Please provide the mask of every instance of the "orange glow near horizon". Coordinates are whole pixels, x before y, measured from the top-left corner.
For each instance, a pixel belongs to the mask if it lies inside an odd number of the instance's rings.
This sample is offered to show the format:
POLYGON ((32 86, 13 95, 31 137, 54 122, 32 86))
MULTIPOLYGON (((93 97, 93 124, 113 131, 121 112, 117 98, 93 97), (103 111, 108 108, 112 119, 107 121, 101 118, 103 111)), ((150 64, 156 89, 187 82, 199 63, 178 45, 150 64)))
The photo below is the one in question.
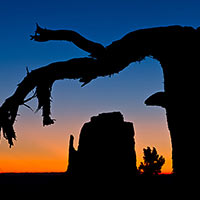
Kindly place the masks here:
MULTIPOLYGON (((7 142, 5 139, 1 139, 0 150, 0 173, 5 173, 12 172, 16 173, 23 172, 65 172, 67 168, 68 164, 68 149, 69 137, 72 133, 75 137, 74 145, 76 149, 79 137, 80 129, 84 123, 89 120, 76 120, 76 124, 71 121, 67 125, 67 120, 65 123, 63 120, 59 119, 55 125, 48 127, 43 128, 39 126, 40 120, 37 115, 31 119, 31 124, 27 120, 26 124, 22 119, 18 122, 16 127, 17 133, 17 141, 15 141, 15 146, 10 149, 9 150, 7 142)), ((165 163, 162 169, 162 173, 169 174, 172 170, 171 155, 171 151, 169 135, 166 124, 158 124, 154 122, 145 123, 134 119, 135 137, 135 144, 137 159, 137 166, 139 166, 140 162, 143 161, 143 148, 155 146, 157 150, 159 155, 163 155, 165 159, 165 163)), ((124 121, 133 121, 129 119, 124 121)))

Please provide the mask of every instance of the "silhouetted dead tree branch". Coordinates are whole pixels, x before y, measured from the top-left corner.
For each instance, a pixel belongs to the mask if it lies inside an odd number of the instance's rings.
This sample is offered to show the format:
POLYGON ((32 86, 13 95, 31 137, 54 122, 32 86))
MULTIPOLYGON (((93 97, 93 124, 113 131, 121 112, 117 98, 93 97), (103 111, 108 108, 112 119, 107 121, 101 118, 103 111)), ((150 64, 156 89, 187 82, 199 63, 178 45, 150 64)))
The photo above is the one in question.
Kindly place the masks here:
MULTIPOLYGON (((64 30, 54 31, 46 29, 42 29, 37 24, 37 29, 34 36, 31 36, 31 39, 40 42, 51 40, 64 40, 72 42, 80 48, 90 53, 90 57, 86 58, 82 58, 72 59, 68 61, 64 62, 59 62, 53 63, 49 65, 32 71, 27 73, 27 75, 24 79, 18 86, 14 94, 6 100, 0 108, 0 129, 2 129, 4 137, 6 138, 11 146, 13 145, 12 139, 16 139, 15 132, 13 127, 16 117, 19 106, 27 102, 26 97, 35 87, 36 89, 36 95, 35 95, 38 99, 38 110, 41 109, 43 110, 43 125, 49 125, 54 123, 54 120, 50 118, 50 106, 51 90, 53 83, 57 80, 68 78, 69 79, 78 79, 83 82, 83 86, 99 76, 104 76, 111 75, 120 71, 127 66, 127 62, 125 61, 126 64, 118 62, 116 66, 110 59, 110 55, 112 58, 112 54, 106 54, 107 49, 105 49, 102 45, 88 40, 83 37, 79 34, 73 31, 64 30)), ((141 60, 136 58, 136 60, 141 60)))
POLYGON ((15 133, 13 127, 17 114, 18 109, 20 105, 22 105, 33 98, 25 99, 28 94, 36 87, 36 94, 32 97, 37 97, 38 101, 38 110, 42 108, 43 114, 42 112, 43 118, 43 125, 49 125, 54 123, 54 120, 50 118, 50 112, 51 90, 53 83, 57 80, 68 78, 71 79, 80 79, 81 82, 83 82, 83 85, 87 83, 98 75, 95 72, 88 75, 88 71, 89 73, 93 67, 97 67, 97 64, 95 60, 91 58, 82 58, 78 59, 73 59, 65 62, 61 62, 53 63, 47 66, 34 70, 27 74, 27 75, 18 86, 14 94, 6 100, 0 108, 0 128, 2 128, 3 134, 8 141, 10 145, 14 145, 12 139, 15 139, 15 133), (84 68, 81 66, 85 66, 86 71, 80 71, 84 68))

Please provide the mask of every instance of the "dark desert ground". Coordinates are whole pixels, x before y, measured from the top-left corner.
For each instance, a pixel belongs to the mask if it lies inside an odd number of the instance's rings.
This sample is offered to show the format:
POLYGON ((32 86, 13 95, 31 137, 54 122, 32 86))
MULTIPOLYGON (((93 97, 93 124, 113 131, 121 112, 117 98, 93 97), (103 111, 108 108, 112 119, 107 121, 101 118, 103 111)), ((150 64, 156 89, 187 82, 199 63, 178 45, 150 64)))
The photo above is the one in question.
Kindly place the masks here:
POLYGON ((144 191, 143 195, 157 195, 159 191, 159 193, 168 194, 173 191, 173 188, 175 184, 175 177, 172 175, 163 175, 148 177, 141 176, 135 177, 135 180, 116 180, 97 180, 88 180, 74 179, 65 173, 5 173, 0 175, 0 190, 5 192, 6 191, 9 196, 20 196, 25 194, 32 195, 30 196, 40 194, 47 196, 56 195, 68 195, 72 193, 76 196, 76 195, 80 195, 77 191, 82 191, 81 193, 85 195, 89 195, 93 192, 98 192, 96 193, 103 194, 109 192, 114 195, 123 194, 131 194, 138 193, 144 191))

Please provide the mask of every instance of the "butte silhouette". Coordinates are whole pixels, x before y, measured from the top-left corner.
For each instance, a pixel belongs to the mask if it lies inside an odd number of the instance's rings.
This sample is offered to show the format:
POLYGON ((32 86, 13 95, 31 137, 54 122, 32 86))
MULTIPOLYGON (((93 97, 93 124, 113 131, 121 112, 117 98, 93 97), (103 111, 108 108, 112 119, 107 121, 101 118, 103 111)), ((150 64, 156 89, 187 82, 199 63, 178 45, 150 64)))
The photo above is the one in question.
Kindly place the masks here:
POLYGON ((127 181, 128 179, 132 181, 137 173, 136 162, 135 146, 134 135, 135 135, 134 130, 133 123, 124 121, 123 115, 119 112, 113 112, 109 113, 102 113, 97 116, 93 116, 90 121, 84 124, 80 132, 78 148, 76 151, 73 145, 74 138, 71 134, 70 138, 69 153, 69 163, 67 171, 68 174, 77 177, 87 180, 89 179, 106 180, 122 180, 127 181))
POLYGON ((173 26, 143 29, 131 32, 118 40, 105 47, 101 44, 93 42, 85 38, 78 33, 70 30, 55 30, 43 29, 37 25, 37 29, 31 39, 38 42, 43 42, 51 40, 61 40, 73 42, 77 46, 90 54, 89 57, 72 59, 64 62, 56 62, 29 72, 27 70, 27 75, 18 86, 16 90, 12 96, 6 99, 0 108, 0 127, 3 131, 3 135, 11 146, 16 136, 13 127, 17 114, 19 106, 25 103, 37 96, 38 102, 38 109, 42 109, 43 121, 43 125, 49 125, 55 122, 50 116, 50 99, 52 86, 55 81, 61 79, 77 79, 85 85, 94 79, 100 76, 108 76, 119 72, 125 68, 131 63, 143 60, 145 57, 150 56, 159 61, 163 70, 164 80, 164 91, 159 91, 148 98, 144 103, 149 106, 160 106, 165 108, 168 126, 170 132, 172 145, 173 172, 177 174, 191 174, 193 169, 192 162, 194 162, 198 154, 198 144, 197 134, 199 126, 197 120, 199 111, 198 102, 198 92, 199 87, 197 82, 198 76, 199 54, 198 49, 200 45, 200 29, 191 27, 173 26), (36 91, 32 98, 25 99, 28 93, 36 87, 36 91))

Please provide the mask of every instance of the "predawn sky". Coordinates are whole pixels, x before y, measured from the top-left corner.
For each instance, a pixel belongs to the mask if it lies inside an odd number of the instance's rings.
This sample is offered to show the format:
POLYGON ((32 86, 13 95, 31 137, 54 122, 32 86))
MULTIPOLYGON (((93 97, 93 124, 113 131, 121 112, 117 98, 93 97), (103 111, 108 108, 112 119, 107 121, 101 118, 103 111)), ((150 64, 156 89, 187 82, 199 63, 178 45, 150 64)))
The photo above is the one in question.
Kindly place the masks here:
MULTIPOLYGON (((171 143, 164 109, 157 107, 147 107, 144 103, 145 99, 155 92, 163 91, 163 78, 162 69, 159 62, 151 58, 147 58, 143 61, 131 64, 121 72, 110 77, 97 78, 84 87, 76 80, 64 80, 55 82, 52 94, 52 118, 56 118, 56 124, 46 127, 42 127, 41 111, 35 113, 21 105, 15 126, 17 138, 14 142, 14 146, 10 149, 5 139, 1 136, 0 145, 0 172, 63 172, 67 169, 68 157, 68 145, 70 133, 75 136, 75 146, 77 147, 80 130, 84 123, 90 120, 90 117, 103 112, 121 111, 126 121, 134 122, 137 159, 138 166, 143 158, 143 148, 155 146, 159 154, 164 156, 166 160, 162 173, 171 173, 172 169, 171 158, 171 143)), ((30 40, 30 35, 34 33, 37 23, 42 27, 53 29, 67 29, 76 31, 85 37, 93 41, 98 42, 105 46, 122 37, 127 33, 138 29, 172 25, 191 26, 195 28, 199 26, 200 12, 200 1, 196 0, 116 0, 75 0, 71 1, 65 0, 50 0, 46 1, 36 0, 32 1, 24 0, 1 0, 0 9, 0 104, 15 91, 17 85, 26 75, 26 67, 30 70, 47 65, 52 62, 63 61, 73 58, 85 57, 89 55, 71 43, 62 41, 52 41, 40 43, 30 40)), ((35 111, 37 107, 37 100, 32 100, 29 104, 35 111)))

